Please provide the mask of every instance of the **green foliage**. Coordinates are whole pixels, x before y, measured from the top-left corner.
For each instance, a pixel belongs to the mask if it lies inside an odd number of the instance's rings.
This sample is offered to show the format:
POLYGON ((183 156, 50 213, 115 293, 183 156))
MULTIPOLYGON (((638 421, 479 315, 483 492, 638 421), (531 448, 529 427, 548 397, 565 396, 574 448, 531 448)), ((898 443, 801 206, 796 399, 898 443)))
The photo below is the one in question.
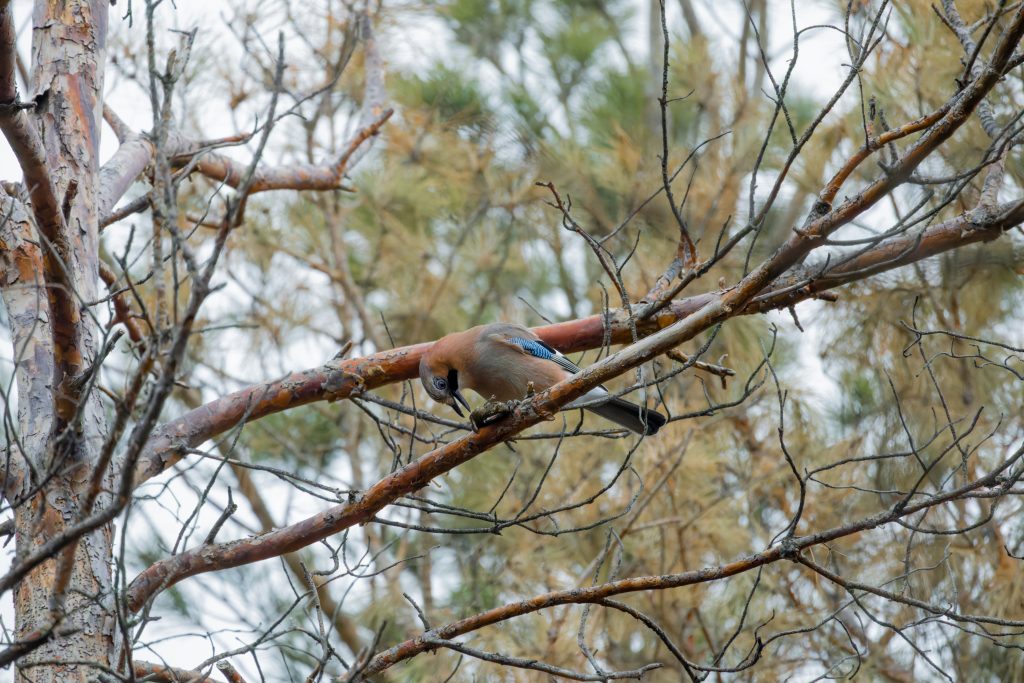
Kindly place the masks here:
POLYGON ((485 133, 490 129, 492 116, 486 105, 485 97, 477 83, 462 73, 442 64, 437 64, 423 76, 412 75, 399 81, 394 88, 399 101, 403 104, 432 112, 443 126, 477 135, 485 133))
POLYGON ((607 23, 603 18, 572 3, 557 4, 553 9, 559 14, 558 19, 541 31, 542 51, 548 61, 562 93, 566 95, 583 80, 588 68, 593 62, 599 49, 603 47, 611 37, 612 33, 607 23))
POLYGON ((626 71, 612 70, 604 71, 582 109, 581 121, 592 136, 592 148, 597 156, 615 145, 624 132, 634 140, 640 142, 653 133, 646 129, 645 117, 647 110, 645 102, 649 94, 649 87, 639 66, 626 71))
POLYGON ((850 371, 842 373, 839 382, 843 389, 842 400, 836 415, 837 422, 844 428, 853 429, 864 427, 866 421, 878 416, 880 410, 885 404, 881 403, 875 383, 875 376, 867 376, 850 371))

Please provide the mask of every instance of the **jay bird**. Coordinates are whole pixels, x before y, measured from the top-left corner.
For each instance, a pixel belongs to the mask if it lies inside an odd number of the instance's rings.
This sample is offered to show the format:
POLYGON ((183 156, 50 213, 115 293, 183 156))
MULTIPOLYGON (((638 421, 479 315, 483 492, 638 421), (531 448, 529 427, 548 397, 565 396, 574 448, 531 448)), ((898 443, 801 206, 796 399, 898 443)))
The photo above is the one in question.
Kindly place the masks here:
MULTIPOLYGON (((458 404, 470 410, 469 404, 461 393, 462 389, 471 389, 483 397, 503 401, 521 400, 530 394, 531 386, 540 392, 580 371, 579 367, 528 329, 512 323, 493 323, 450 334, 435 342, 422 357, 419 366, 420 379, 431 399, 451 406, 459 416, 464 416, 458 404)), ((610 395, 604 387, 596 387, 566 407, 571 408, 581 403, 604 399, 602 403, 586 406, 591 411, 637 434, 653 435, 667 422, 666 417, 657 412, 610 395)))

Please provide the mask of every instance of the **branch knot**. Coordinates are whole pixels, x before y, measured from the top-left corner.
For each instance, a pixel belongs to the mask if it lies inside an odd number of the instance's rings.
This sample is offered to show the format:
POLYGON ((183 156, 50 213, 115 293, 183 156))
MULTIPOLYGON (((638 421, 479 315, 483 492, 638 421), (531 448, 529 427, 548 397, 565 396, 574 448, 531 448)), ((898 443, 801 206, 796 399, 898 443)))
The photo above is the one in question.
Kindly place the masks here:
POLYGON ((801 550, 800 546, 793 536, 788 535, 782 539, 779 544, 781 558, 796 561, 797 558, 801 550))

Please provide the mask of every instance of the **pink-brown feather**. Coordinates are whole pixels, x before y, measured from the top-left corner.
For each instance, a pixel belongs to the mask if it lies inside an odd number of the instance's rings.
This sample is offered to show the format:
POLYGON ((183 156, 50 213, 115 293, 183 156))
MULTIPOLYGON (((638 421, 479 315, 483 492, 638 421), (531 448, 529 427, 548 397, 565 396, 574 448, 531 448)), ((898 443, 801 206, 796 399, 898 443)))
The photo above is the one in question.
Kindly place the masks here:
POLYGON ((537 336, 525 327, 507 323, 493 323, 450 334, 437 341, 425 354, 421 363, 433 375, 445 377, 451 369, 458 373, 459 390, 471 389, 485 399, 516 400, 525 398, 530 382, 539 391, 547 388, 567 377, 567 372, 548 361, 531 356, 519 346, 505 340, 513 336, 537 340, 537 336))
MULTIPOLYGON (((433 378, 441 377, 450 383, 452 370, 456 372, 457 387, 449 386, 448 391, 471 389, 485 399, 504 401, 524 399, 531 384, 536 391, 544 390, 568 377, 570 373, 554 362, 531 355, 519 345, 507 340, 511 338, 540 339, 525 327, 509 323, 493 323, 450 334, 435 342, 422 358, 420 366, 421 381, 430 393, 433 378)), ((588 409, 637 433, 654 434, 665 422, 665 417, 656 412, 616 398, 588 409)), ((438 396, 435 390, 431 395, 457 408, 451 395, 438 396)), ((599 398, 604 389, 595 389, 581 400, 599 398)))

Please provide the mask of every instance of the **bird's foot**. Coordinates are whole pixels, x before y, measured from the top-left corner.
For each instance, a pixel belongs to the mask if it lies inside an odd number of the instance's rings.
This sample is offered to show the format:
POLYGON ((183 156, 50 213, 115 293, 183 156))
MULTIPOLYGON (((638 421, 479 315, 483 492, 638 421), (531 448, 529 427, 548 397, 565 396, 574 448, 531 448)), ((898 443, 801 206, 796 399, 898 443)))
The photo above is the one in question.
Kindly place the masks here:
POLYGON ((498 401, 493 397, 482 405, 471 412, 469 417, 475 431, 479 431, 479 429, 499 421, 508 415, 511 414, 517 405, 517 401, 498 401))

